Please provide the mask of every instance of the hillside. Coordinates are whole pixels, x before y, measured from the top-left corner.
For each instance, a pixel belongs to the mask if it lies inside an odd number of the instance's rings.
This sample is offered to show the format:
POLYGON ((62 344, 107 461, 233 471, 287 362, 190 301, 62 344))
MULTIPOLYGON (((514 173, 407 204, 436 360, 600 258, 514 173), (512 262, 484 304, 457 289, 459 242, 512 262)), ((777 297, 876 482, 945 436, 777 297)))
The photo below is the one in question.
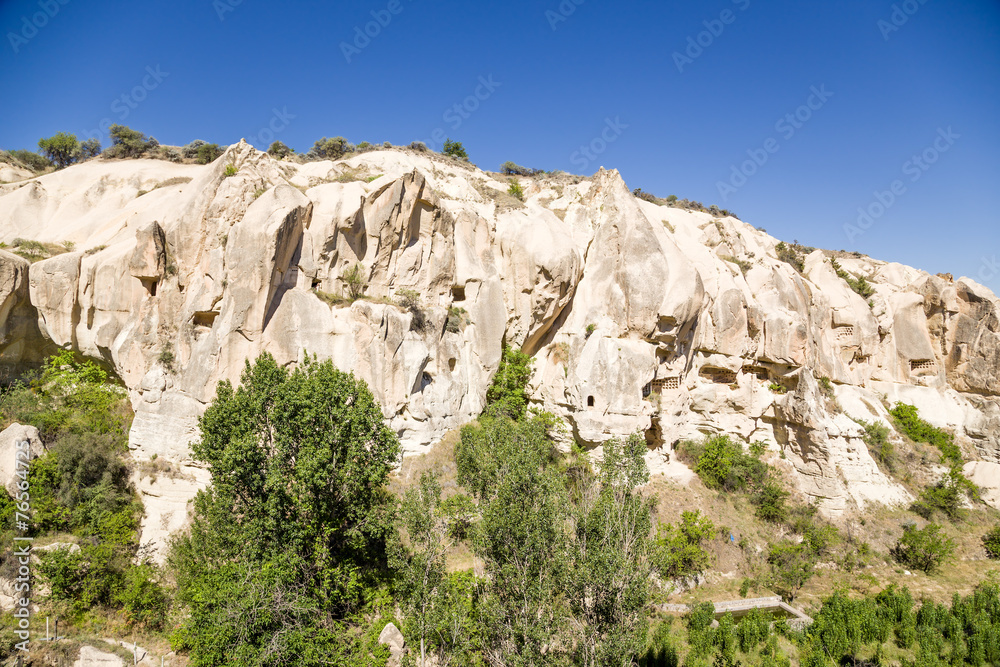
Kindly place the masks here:
POLYGON ((602 170, 589 179, 561 174, 520 178, 524 202, 508 193, 507 179, 444 156, 402 149, 378 150, 335 162, 279 162, 241 142, 208 166, 149 160, 96 160, 0 187, 2 318, 0 361, 9 375, 41 359, 48 345, 67 346, 110 367, 124 381, 136 413, 128 443, 136 460, 163 457, 184 472, 141 487, 148 498, 145 538, 160 539, 183 524, 185 503, 208 477, 190 464, 187 446, 219 379, 237 380, 245 360, 267 350, 283 365, 316 353, 367 381, 408 455, 426 453, 444 434, 479 415, 504 342, 523 349, 536 360, 530 387, 532 402, 566 420, 570 439, 591 450, 610 437, 644 432, 653 476, 684 484, 693 476, 673 450, 677 442, 719 432, 768 445, 803 496, 833 519, 872 503, 903 504, 914 497, 903 482, 886 474, 867 450, 859 420, 889 423, 887 408, 899 402, 915 405, 929 423, 953 431, 972 475, 988 486, 1000 477, 1000 300, 981 284, 863 257, 786 245, 738 219, 661 205, 633 196, 617 172, 602 170), (357 264, 362 298, 351 301, 344 276, 357 264), (48 247, 47 260, 24 253, 26 239, 48 247))

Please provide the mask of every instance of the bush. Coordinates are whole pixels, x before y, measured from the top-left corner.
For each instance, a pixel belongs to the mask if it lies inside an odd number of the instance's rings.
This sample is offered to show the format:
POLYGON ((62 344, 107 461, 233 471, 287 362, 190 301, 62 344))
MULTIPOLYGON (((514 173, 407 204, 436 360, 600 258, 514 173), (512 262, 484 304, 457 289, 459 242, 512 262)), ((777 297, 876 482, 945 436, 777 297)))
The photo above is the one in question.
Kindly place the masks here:
POLYGON ((500 169, 501 173, 507 176, 516 176, 531 177, 541 173, 541 170, 523 167, 512 162, 508 161, 501 165, 500 169))
POLYGON ((920 418, 916 407, 899 402, 890 412, 896 423, 898 429, 908 436, 912 441, 930 444, 940 450, 945 461, 956 463, 962 463, 961 449, 954 443, 954 435, 935 427, 920 418))
POLYGON ((100 141, 95 138, 91 138, 80 143, 80 160, 87 160, 98 156, 101 154, 102 148, 100 141))
POLYGON ((308 152, 309 157, 316 159, 324 159, 335 160, 341 158, 347 153, 353 151, 354 147, 343 137, 338 137, 330 138, 325 137, 315 142, 313 148, 308 152))
POLYGON ((159 144, 155 138, 149 137, 140 132, 116 123, 109 128, 109 134, 112 143, 105 153, 106 157, 119 158, 140 158, 148 151, 158 148, 159 144))
POLYGON ((448 155, 463 160, 468 160, 468 155, 461 142, 453 142, 449 137, 444 143, 442 154, 448 155))
POLYGON ((137 627, 156 630, 162 627, 166 618, 169 602, 165 591, 158 581, 159 575, 156 567, 149 564, 141 564, 129 568, 124 575, 121 589, 115 595, 116 600, 122 607, 128 628, 137 627))
POLYGON ((397 305, 411 313, 413 318, 411 328, 417 331, 423 331, 427 326, 426 316, 421 306, 421 302, 419 293, 413 290, 405 289, 397 290, 396 296, 397 305))
POLYGON ((367 288, 367 278, 364 273, 364 268, 359 262, 344 271, 340 277, 347 289, 349 298, 353 301, 361 298, 367 288))
POLYGON ((788 515, 788 509, 786 503, 789 493, 783 490, 778 484, 769 481, 763 484, 754 494, 751 499, 756 508, 755 513, 757 517, 765 521, 776 523, 784 522, 788 515))
POLYGON ((522 187, 518 181, 514 179, 510 179, 508 189, 508 193, 516 198, 521 201, 524 201, 524 191, 522 187))
POLYGON ((701 511, 683 511, 680 524, 662 524, 658 527, 657 534, 652 546, 650 558, 654 567, 663 578, 689 580, 702 574, 711 565, 711 555, 703 548, 702 543, 710 538, 715 531, 715 527, 711 520, 701 515, 701 511))
POLYGON ((1000 560, 1000 526, 997 526, 985 534, 982 539, 982 542, 989 558, 996 560, 1000 560))
POLYGON ((449 535, 456 540, 463 540, 468 538, 472 527, 478 515, 478 510, 476 504, 470 496, 461 493, 450 497, 442 502, 440 508, 447 524, 449 535))
POLYGON ((495 414, 503 414, 515 420, 523 419, 527 413, 528 397, 526 388, 531 376, 532 359, 525 352, 510 347, 504 342, 502 356, 499 368, 490 385, 487 392, 487 410, 495 414))
POLYGON ((889 428, 885 425, 878 422, 867 422, 863 420, 855 420, 864 430, 863 439, 871 455, 890 472, 894 472, 896 465, 894 447, 889 438, 889 428))
POLYGON ((801 274, 804 270, 804 263, 800 255, 797 250, 789 246, 783 242, 779 242, 775 248, 778 259, 794 267, 801 274))
POLYGON ((708 487, 720 490, 731 491, 757 490, 766 483, 769 473, 768 466, 757 458, 744 452, 742 445, 731 440, 729 436, 721 435, 707 438, 702 444, 686 443, 685 449, 695 460, 694 470, 708 487))
POLYGON ((461 333, 463 325, 468 323, 467 311, 463 308, 453 306, 449 308, 447 323, 445 328, 447 332, 454 333, 461 333))
POLYGON ((831 258, 831 263, 837 275, 847 283, 853 291, 863 298, 868 299, 875 294, 875 290, 867 281, 863 276, 856 278, 841 268, 841 267, 835 258, 831 258))
POLYGON ((283 159, 295 152, 280 141, 274 141, 270 146, 267 151, 268 154, 277 159, 283 159))
POLYGON ((936 570, 947 560, 951 558, 955 550, 955 541, 941 534, 942 526, 935 524, 930 524, 919 530, 911 523, 904 527, 903 535, 891 550, 891 554, 896 561, 903 565, 931 574, 936 570))
POLYGON ((217 144, 213 143, 203 143, 195 150, 195 159, 198 164, 208 164, 213 162, 221 156, 224 150, 217 144))
POLYGON ((194 140, 182 148, 181 152, 184 158, 189 159, 195 159, 198 155, 198 151, 200 147, 206 144, 206 142, 202 140, 194 140))
POLYGON ((63 168, 77 161, 80 157, 81 147, 75 135, 60 132, 51 137, 40 139, 38 143, 40 152, 55 164, 57 168, 63 168))
POLYGON ((36 173, 43 171, 47 168, 52 166, 52 162, 47 158, 37 153, 26 150, 18 149, 7 152, 11 157, 23 166, 36 173))
POLYGON ((427 152, 428 148, 424 142, 417 141, 410 143, 409 148, 415 150, 419 152, 427 152))
POLYGON ((767 560, 772 567, 775 591, 789 600, 793 600, 798 591, 813 574, 816 561, 815 556, 807 548, 805 544, 797 544, 786 539, 774 544, 770 548, 767 560))
POLYGON ((962 496, 966 495, 973 498, 978 498, 978 488, 964 476, 960 465, 954 465, 948 473, 934 485, 923 490, 918 501, 911 506, 911 510, 928 520, 932 519, 934 511, 940 511, 953 521, 961 519, 965 513, 962 507, 962 496))
POLYGON ((238 172, 238 171, 234 164, 227 164, 223 174, 224 178, 235 176, 238 172))

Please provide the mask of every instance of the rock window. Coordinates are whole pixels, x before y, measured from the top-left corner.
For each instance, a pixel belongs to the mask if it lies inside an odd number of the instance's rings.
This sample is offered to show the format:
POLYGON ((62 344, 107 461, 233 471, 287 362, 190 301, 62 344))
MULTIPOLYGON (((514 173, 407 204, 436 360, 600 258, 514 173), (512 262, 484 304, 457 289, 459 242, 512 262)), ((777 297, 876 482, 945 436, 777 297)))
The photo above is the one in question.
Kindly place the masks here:
POLYGON ((736 380, 736 374, 733 370, 711 367, 706 367, 702 369, 700 374, 702 378, 706 379, 718 384, 733 384, 736 380))
POLYGON ((933 370, 937 367, 933 360, 911 360, 910 364, 911 366, 911 371, 915 372, 920 371, 933 370))
POLYGON ((588 396, 587 403, 588 407, 594 407, 595 405, 595 401, 594 396, 588 396))

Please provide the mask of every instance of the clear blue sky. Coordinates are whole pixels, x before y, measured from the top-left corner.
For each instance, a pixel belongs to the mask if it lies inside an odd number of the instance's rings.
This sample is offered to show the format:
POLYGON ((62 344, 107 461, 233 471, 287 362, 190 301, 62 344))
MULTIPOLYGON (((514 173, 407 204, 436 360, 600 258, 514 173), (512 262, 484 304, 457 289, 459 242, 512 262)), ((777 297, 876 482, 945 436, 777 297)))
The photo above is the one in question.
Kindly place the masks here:
POLYGON ((619 169, 631 187, 718 204, 778 237, 820 247, 853 250, 939 272, 972 275, 1000 292, 1000 196, 1000 3, 995 0, 843 0, 839 2, 740 0, 623 3, 598 0, 551 2, 364 1, 351 3, 184 0, 163 1, 5 0, 0 3, 0 90, 4 90, 0 148, 35 148, 39 138, 63 130, 82 136, 108 118, 177 145, 198 138, 222 144, 260 135, 274 119, 278 139, 303 152, 321 135, 398 144, 431 139, 437 127, 464 143, 474 163, 493 170, 506 159, 537 168, 593 173, 600 166, 619 169), (889 191, 898 180, 895 201, 850 238, 843 225, 856 224, 859 206, 880 213, 875 193, 889 191), (372 11, 389 22, 347 62, 342 43, 354 43, 357 28, 373 20, 372 11), (750 158, 748 150, 768 159, 744 182, 732 172, 750 158), (613 139, 593 161, 577 152, 603 134, 613 139), (24 25, 48 3, 59 10, 54 16, 37 15, 37 34, 24 25), (690 39, 706 45, 677 67, 690 39), (452 108, 478 92, 485 100, 470 100, 460 116, 452 108), (776 124, 797 110, 808 121, 776 124), (724 201, 718 184, 740 184, 724 201), (813 86, 833 95, 809 99, 813 86), (912 162, 926 151, 933 164, 912 162), (606 130, 608 118, 628 127, 606 130), (500 84, 489 93, 480 77, 500 84))

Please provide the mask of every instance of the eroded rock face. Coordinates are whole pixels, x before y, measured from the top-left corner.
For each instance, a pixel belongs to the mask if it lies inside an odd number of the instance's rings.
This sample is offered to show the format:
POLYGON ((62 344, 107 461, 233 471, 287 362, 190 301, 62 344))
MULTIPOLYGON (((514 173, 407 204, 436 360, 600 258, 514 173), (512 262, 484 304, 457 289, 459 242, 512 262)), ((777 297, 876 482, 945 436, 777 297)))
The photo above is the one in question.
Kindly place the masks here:
POLYGON ((455 160, 398 150, 370 152, 341 162, 281 163, 241 142, 209 166, 147 161, 91 161, 29 181, 0 186, 0 241, 20 236, 51 242, 75 241, 77 251, 32 264, 0 250, 0 363, 38 361, 43 341, 69 347, 112 365, 128 387, 136 414, 129 443, 137 460, 159 455, 177 465, 177 476, 139 484, 147 500, 146 532, 158 538, 183 524, 183 505, 208 477, 189 460, 188 444, 197 437, 197 422, 221 379, 237 381, 246 361, 267 350, 282 364, 296 364, 306 353, 329 359, 367 381, 408 453, 418 453, 480 413, 505 340, 535 357, 531 391, 537 405, 564 418, 571 438, 595 449, 610 437, 645 432, 652 471, 686 481, 690 474, 673 458, 674 443, 721 432, 784 451, 799 489, 832 517, 870 502, 906 502, 908 496, 877 468, 853 419, 884 420, 883 398, 915 402, 929 421, 954 429, 969 456, 1000 462, 1000 301, 987 289, 965 278, 954 281, 863 257, 841 256, 840 267, 876 287, 871 300, 854 293, 820 250, 804 257, 802 273, 776 257, 777 240, 735 219, 665 207, 635 199, 617 172, 602 170, 590 179, 560 176, 525 181, 525 203, 506 196, 507 183, 455 160), (346 304, 344 273, 359 266, 367 298, 346 304), (418 293, 418 313, 394 304, 402 289, 418 293), (842 413, 817 388, 817 378, 829 378, 842 413))
POLYGON ((4 487, 9 495, 16 497, 20 490, 17 485, 23 478, 17 475, 18 471, 26 471, 30 461, 44 454, 45 450, 44 446, 40 439, 38 429, 33 426, 28 426, 17 424, 13 424, 0 433, 0 486, 4 487))

